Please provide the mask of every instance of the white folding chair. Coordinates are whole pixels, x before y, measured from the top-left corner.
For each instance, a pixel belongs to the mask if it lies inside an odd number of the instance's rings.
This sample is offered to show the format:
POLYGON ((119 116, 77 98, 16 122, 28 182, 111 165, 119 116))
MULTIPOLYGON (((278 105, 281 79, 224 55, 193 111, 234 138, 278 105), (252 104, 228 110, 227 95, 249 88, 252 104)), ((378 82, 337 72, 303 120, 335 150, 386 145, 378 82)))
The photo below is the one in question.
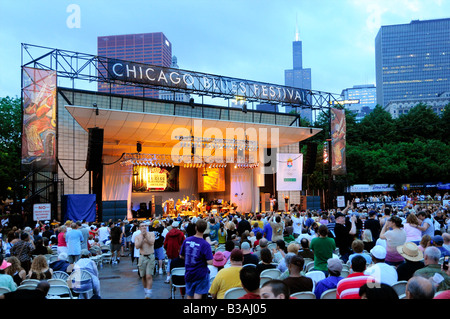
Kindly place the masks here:
POLYGON ((66 285, 50 285, 50 287, 47 295, 47 299, 74 299, 70 288, 66 285))
POLYGON ((310 278, 316 283, 323 279, 327 278, 326 277, 324 273, 325 272, 323 272, 319 270, 315 270, 307 272, 306 272, 305 276, 310 278))
POLYGON ((260 274, 260 277, 269 277, 273 279, 278 279, 281 275, 281 271, 279 269, 273 268, 269 268, 271 269, 267 269, 263 270, 260 274))
POLYGON ((32 285, 36 287, 37 285, 40 281, 36 279, 25 279, 19 284, 22 285, 32 285))
POLYGON ((398 296, 402 296, 400 295, 405 294, 406 290, 407 281, 401 280, 403 281, 398 281, 391 286, 396 292, 398 296))
POLYGON ((66 281, 68 279, 69 275, 68 273, 61 271, 54 271, 52 277, 52 278, 57 279, 62 279, 66 281))
POLYGON ((66 280, 57 278, 50 278, 52 279, 48 279, 47 282, 51 285, 49 286, 56 285, 64 285, 68 286, 68 284, 66 280))
POLYGON ((185 270, 185 268, 183 267, 176 267, 178 268, 174 268, 170 271, 170 275, 171 295, 171 299, 175 299, 176 293, 177 288, 185 288, 186 286, 184 282, 185 270), (173 277, 176 277, 183 278, 183 284, 175 284, 173 281, 173 277))
POLYGON ((304 271, 307 272, 312 271, 310 270, 314 268, 314 261, 309 261, 311 262, 305 263, 304 271))
POLYGON ((335 288, 333 289, 329 289, 325 291, 321 294, 320 299, 337 299, 336 294, 337 289, 335 288))
POLYGON ((2 295, 11 291, 9 288, 5 287, 0 287, 0 295, 2 295))
POLYGON ((349 275, 350 271, 349 269, 343 269, 341 272, 340 277, 341 277, 345 278, 349 275))
POLYGON ((225 292, 224 299, 237 299, 240 297, 241 297, 246 294, 246 292, 244 288, 240 287, 236 287, 230 289, 225 292))
POLYGON ((304 292, 299 292, 291 294, 290 296, 291 298, 300 299, 316 299, 316 297, 314 293, 310 291, 302 291, 304 292))
POLYGON ((102 263, 107 263, 111 264, 112 262, 112 253, 110 247, 111 246, 105 245, 101 245, 102 254, 101 255, 102 263))
POLYGON ((71 289, 78 294, 79 294, 79 299, 84 299, 82 298, 88 299, 93 293, 93 285, 94 285, 92 276, 88 271, 84 270, 76 270, 70 275, 71 281, 71 289))
POLYGON ((273 278, 269 277, 262 276, 261 278, 260 276, 260 286, 261 288, 264 284, 265 283, 268 281, 273 280, 273 278))
POLYGON ((17 290, 26 290, 24 289, 31 290, 35 290, 37 287, 37 285, 33 284, 22 284, 17 287, 17 290))

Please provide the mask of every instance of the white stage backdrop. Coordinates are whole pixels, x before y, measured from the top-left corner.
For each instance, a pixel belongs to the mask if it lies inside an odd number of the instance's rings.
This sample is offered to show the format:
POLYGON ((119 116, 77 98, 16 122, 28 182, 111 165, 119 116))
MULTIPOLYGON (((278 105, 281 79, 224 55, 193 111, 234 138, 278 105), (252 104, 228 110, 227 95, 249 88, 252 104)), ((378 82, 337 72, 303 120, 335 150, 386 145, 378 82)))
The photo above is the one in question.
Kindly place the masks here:
MULTIPOLYGON (((120 161, 112 165, 103 165, 103 188, 102 199, 103 201, 118 200, 128 200, 128 218, 132 217, 130 207, 131 200, 132 178, 132 165, 124 166, 120 165, 120 161)), ((103 159, 104 163, 112 163, 118 160, 120 157, 105 156, 103 159)))
POLYGON ((277 153, 277 191, 295 191, 302 190, 302 178, 303 158, 303 154, 289 153, 277 153))
POLYGON ((252 208, 252 204, 253 190, 252 186, 253 184, 253 169, 231 169, 230 197, 231 203, 237 203, 238 207, 237 211, 244 213, 247 212, 251 212, 252 208))

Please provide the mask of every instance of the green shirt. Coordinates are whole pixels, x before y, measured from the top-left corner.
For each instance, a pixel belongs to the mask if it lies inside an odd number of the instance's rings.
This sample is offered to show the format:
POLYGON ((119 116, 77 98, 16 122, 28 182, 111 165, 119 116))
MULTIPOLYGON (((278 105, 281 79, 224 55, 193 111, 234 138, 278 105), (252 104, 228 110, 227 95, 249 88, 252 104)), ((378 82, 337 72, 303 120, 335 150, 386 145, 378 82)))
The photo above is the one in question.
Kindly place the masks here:
POLYGON ((450 276, 448 276, 445 272, 441 270, 441 265, 439 264, 431 264, 415 271, 414 276, 421 276, 426 278, 430 278, 434 276, 435 273, 441 274, 444 279, 437 287, 437 291, 442 291, 449 290, 450 288, 450 276))
POLYGON ((328 271, 327 260, 333 257, 333 253, 336 248, 336 245, 334 239, 327 237, 316 237, 311 240, 310 248, 314 253, 314 269, 317 270, 328 271))

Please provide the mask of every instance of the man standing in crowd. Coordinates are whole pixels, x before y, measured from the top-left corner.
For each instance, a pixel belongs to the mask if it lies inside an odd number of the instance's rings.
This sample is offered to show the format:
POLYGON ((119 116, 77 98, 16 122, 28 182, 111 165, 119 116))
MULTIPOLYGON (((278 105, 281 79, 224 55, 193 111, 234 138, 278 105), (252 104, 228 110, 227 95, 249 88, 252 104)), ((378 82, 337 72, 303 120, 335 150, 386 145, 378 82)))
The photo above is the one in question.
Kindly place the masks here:
POLYGON ((163 265, 165 257, 165 254, 163 246, 165 237, 165 228, 162 224, 159 219, 155 219, 152 224, 152 225, 149 230, 149 231, 154 233, 155 237, 154 250, 156 259, 158 264, 159 274, 163 274, 163 265))
POLYGON ((377 213, 373 210, 371 210, 368 215, 370 217, 365 221, 364 226, 365 229, 369 229, 371 231, 372 237, 373 242, 376 242, 379 237, 379 235, 381 231, 381 226, 379 221, 377 218, 377 213))
POLYGON ((339 212, 335 214, 336 225, 334 231, 335 235, 336 247, 339 248, 339 252, 342 260, 346 263, 350 254, 351 250, 351 244, 356 233, 356 216, 351 216, 349 223, 346 219, 346 217, 343 213, 339 212))
POLYGON ((31 265, 31 251, 33 251, 35 247, 34 246, 33 242, 32 242, 29 234, 25 232, 23 232, 20 237, 20 240, 18 241, 11 247, 10 252, 11 256, 15 256, 16 257, 20 260, 22 268, 28 273, 30 269, 31 265))
POLYGON ((152 296, 153 275, 155 264, 154 245, 155 241, 155 237, 154 233, 148 231, 148 224, 142 221, 139 227, 140 233, 136 236, 135 241, 135 248, 139 250, 139 255, 138 266, 139 274, 142 279, 146 299, 150 299, 152 296))
POLYGON ((69 258, 68 261, 72 264, 76 262, 77 262, 80 257, 81 251, 81 246, 84 240, 84 238, 76 223, 72 223, 71 226, 71 230, 66 233, 67 253, 69 258))
POLYGON ((207 222, 202 219, 198 219, 196 223, 196 234, 187 238, 183 243, 180 253, 180 258, 185 258, 185 271, 186 295, 188 299, 201 299, 203 295, 207 294, 209 290, 209 272, 208 265, 212 265, 213 261, 213 256, 210 244, 202 237, 207 227, 207 222))
POLYGON ((123 236, 122 229, 119 225, 115 225, 113 224, 110 230, 110 234, 111 238, 110 246, 112 255, 112 264, 116 264, 120 262, 120 257, 121 247, 123 236))
POLYGON ((185 239, 185 235, 179 228, 179 222, 175 220, 172 224, 172 227, 165 237, 164 242, 164 248, 166 252, 168 259, 168 265, 166 265, 166 275, 167 273, 166 283, 169 283, 170 279, 170 269, 171 269, 170 265, 172 260, 178 258, 180 252, 181 246, 185 239))

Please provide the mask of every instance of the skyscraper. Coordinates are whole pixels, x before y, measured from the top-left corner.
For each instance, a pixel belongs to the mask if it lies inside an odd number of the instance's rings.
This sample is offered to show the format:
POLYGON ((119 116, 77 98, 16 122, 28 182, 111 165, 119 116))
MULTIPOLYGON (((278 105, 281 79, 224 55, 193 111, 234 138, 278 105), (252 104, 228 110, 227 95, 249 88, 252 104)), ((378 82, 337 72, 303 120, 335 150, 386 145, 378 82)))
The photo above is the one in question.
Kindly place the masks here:
POLYGON ((380 28, 375 40, 376 78, 377 96, 377 103, 385 107, 391 100, 434 98, 450 90, 450 19, 423 20, 414 20, 407 24, 384 26, 380 28))
POLYGON ((356 120, 360 120, 374 109, 376 105, 376 87, 372 84, 370 85, 355 85, 351 88, 347 88, 342 91, 341 95, 342 101, 354 101, 358 100, 360 103, 344 104, 345 107, 352 111, 356 113, 356 120))
MULTIPOLYGON (((293 69, 285 70, 285 85, 287 86, 305 89, 311 89, 311 68, 303 68, 302 53, 302 41, 300 39, 298 29, 296 31, 295 40, 292 45, 293 51, 293 69)), ((286 114, 294 110, 298 112, 302 118, 306 118, 308 121, 312 122, 312 111, 309 109, 303 109, 299 108, 297 111, 295 107, 286 107, 286 114)))
MULTIPOLYGON (((98 56, 113 58, 129 61, 138 62, 159 66, 170 67, 172 63, 172 45, 165 35, 161 32, 149 33, 122 35, 104 36, 98 37, 98 56)), ((143 96, 142 88, 130 86, 113 85, 111 89, 111 93, 125 94, 128 95, 143 96)), ((159 90, 145 90, 145 97, 159 98, 159 90)), ((110 92, 109 84, 98 82, 98 92, 110 92)))

